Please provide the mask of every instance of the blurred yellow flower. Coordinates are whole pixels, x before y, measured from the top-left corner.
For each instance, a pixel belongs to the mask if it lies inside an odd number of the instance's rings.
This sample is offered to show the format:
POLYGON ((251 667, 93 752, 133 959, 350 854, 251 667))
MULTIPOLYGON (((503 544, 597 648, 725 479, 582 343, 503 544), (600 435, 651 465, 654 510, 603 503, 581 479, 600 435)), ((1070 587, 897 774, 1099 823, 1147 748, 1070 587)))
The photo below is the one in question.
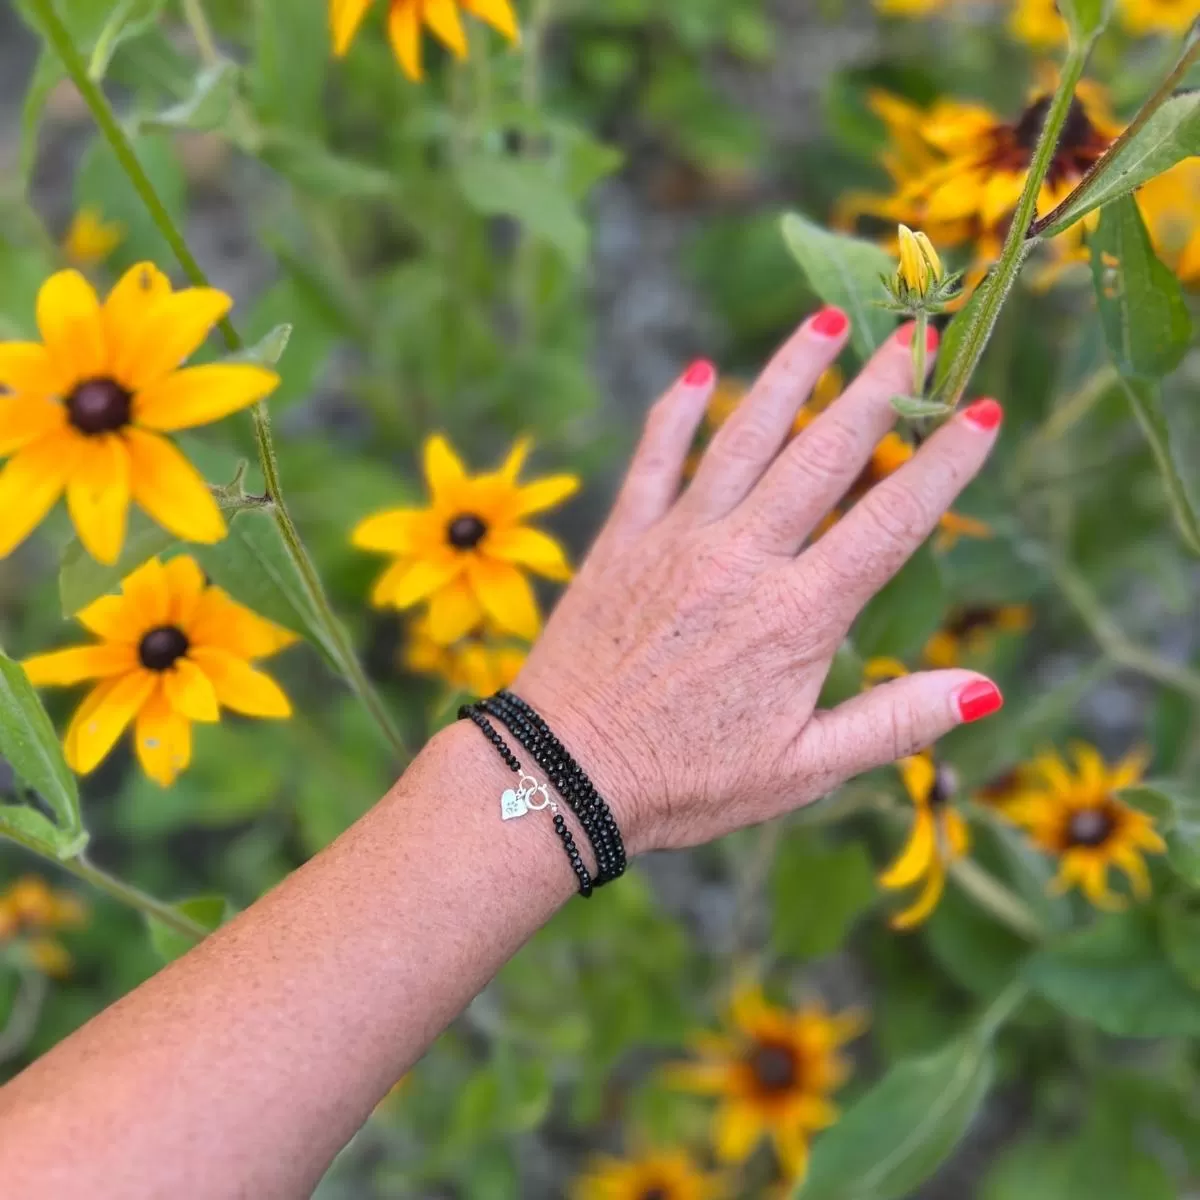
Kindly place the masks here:
POLYGON ((571 1200, 659 1200, 716 1200, 725 1193, 718 1180, 709 1173, 702 1172, 688 1153, 682 1150, 659 1150, 626 1160, 603 1156, 597 1157, 583 1176, 575 1183, 570 1192, 571 1200))
POLYGON ((30 534, 66 490, 68 509, 83 546, 100 562, 115 563, 123 546, 130 499, 179 538, 204 543, 218 542, 226 533, 225 521, 204 479, 164 434, 209 423, 262 399, 278 385, 277 374, 250 364, 218 364, 179 369, 231 307, 230 297, 209 287, 173 291, 165 275, 145 262, 125 274, 102 305, 91 285, 75 269, 58 272, 40 288, 36 313, 43 343, 0 342, 0 454, 12 456, 0 475, 0 558, 8 554, 30 534))
POLYGON ((1148 815, 1123 802, 1113 794, 1140 781, 1146 762, 1145 755, 1135 752, 1110 768, 1095 747, 1080 743, 1073 747, 1076 772, 1056 753, 1041 754, 1026 769, 1035 780, 1000 808, 1004 815, 1025 829, 1034 845, 1059 860, 1059 868, 1054 887, 1061 892, 1078 885, 1094 906, 1111 910, 1125 908, 1125 901, 1108 888, 1108 868, 1117 867, 1128 877, 1135 897, 1141 901, 1149 897, 1150 881, 1143 854, 1162 852, 1167 848, 1148 815))
POLYGON ((526 438, 518 442, 498 471, 471 477, 444 437, 438 434, 426 442, 423 465, 432 500, 428 508, 388 510, 364 519, 351 534, 354 546, 396 558, 376 583, 370 599, 375 606, 406 609, 428 599, 428 634, 438 645, 452 645, 489 619, 500 630, 532 642, 540 630, 540 618, 534 593, 521 567, 557 581, 567 581, 572 573, 560 545, 546 534, 522 524, 524 518, 553 507, 574 494, 580 481, 573 475, 556 475, 523 485, 517 482, 531 444, 526 438))
POLYGON ((715 1118, 714 1147, 719 1161, 738 1164, 749 1157, 764 1137, 770 1136, 784 1170, 796 1181, 806 1173, 810 1135, 835 1123, 840 1114, 829 1098, 847 1079, 851 1068, 838 1051, 865 1029, 865 1015, 857 1010, 831 1015, 816 1003, 793 1012, 768 1004, 759 988, 741 989, 732 1002, 728 1035, 703 1034, 693 1039, 699 1062, 669 1067, 666 1081, 683 1090, 722 1098, 715 1118))
POLYGON ((20 940, 33 965, 45 974, 56 977, 64 976, 70 970, 70 957, 66 949, 55 938, 46 935, 59 930, 81 927, 86 922, 87 909, 74 893, 52 889, 40 876, 26 875, 10 885, 0 896, 0 942, 20 940))
POLYGON ((1122 23, 1127 30, 1136 36, 1146 36, 1156 34, 1184 35, 1200 15, 1195 0, 1119 0, 1119 11, 1122 23))
MULTIPOLYGON (((1117 14, 1120 25, 1133 36, 1148 36, 1156 34, 1183 35, 1198 16, 1195 0, 1117 0, 1117 14)), ((1009 27, 1014 37, 1038 50, 1047 50, 1063 44, 1069 36, 1068 24, 1058 12, 1056 0, 997 0, 997 9, 1011 8, 1009 27)), ((887 16, 924 17, 973 6, 973 0, 875 0, 875 7, 887 16)))
POLYGON ((1200 285, 1200 158, 1190 158, 1144 185, 1137 194, 1138 202, 1158 252, 1165 262, 1185 284, 1200 285))
POLYGON ((978 606, 963 608, 952 612, 941 629, 930 638, 924 647, 923 656, 929 667, 948 668, 960 665, 965 659, 987 653, 999 635, 1007 633, 1019 633, 1027 631, 1032 626, 1032 613, 1027 605, 1007 605, 1003 606, 978 606))
POLYGON ((120 595, 103 596, 78 613, 77 618, 100 642, 35 656, 23 664, 29 677, 36 686, 68 686, 98 680, 73 717, 63 742, 68 765, 85 775, 102 761, 131 721, 135 721, 136 749, 146 775, 167 787, 191 761, 191 721, 217 722, 221 706, 247 716, 282 719, 291 715, 290 702, 272 678, 251 665, 251 661, 271 655, 296 641, 295 635, 238 604, 219 588, 208 584, 200 567, 192 557, 182 554, 166 563, 152 559, 122 580, 120 595))
POLYGON ((1050 50, 1066 42, 1069 36, 1069 28, 1057 8, 1056 0, 1017 0, 1009 20, 1009 27, 1014 37, 1037 50, 1050 50))
POLYGON ((442 646, 431 636, 429 616, 425 614, 411 623, 403 656, 404 666, 412 672, 437 678, 454 690, 480 697, 488 696, 513 685, 527 657, 527 648, 510 643, 496 642, 475 635, 450 646, 442 646))
MULTIPOLYGON (((423 77, 422 32, 424 26, 459 59, 466 59, 469 44, 460 17, 460 10, 485 21, 513 43, 519 40, 518 24, 510 0, 387 0, 387 25, 389 38, 397 60, 405 74, 415 82, 423 77)), ((330 19, 335 54, 340 57, 347 52, 374 0, 330 0, 330 19)))
POLYGON ((99 210, 86 205, 76 213, 64 237, 63 250, 68 260, 77 265, 85 267, 101 263, 115 250, 125 236, 124 226, 117 222, 105 222, 99 210))
POLYGON ((900 760, 898 767, 907 792, 915 808, 914 822, 905 846, 895 861, 879 878, 879 884, 890 891, 908 889, 924 879, 924 885, 916 901, 908 908, 894 915, 889 923, 896 929, 910 929, 923 922, 933 913, 944 891, 946 866, 969 852, 970 844, 969 828, 963 818, 951 805, 956 790, 953 776, 946 767, 936 765, 930 755, 923 754, 900 760))

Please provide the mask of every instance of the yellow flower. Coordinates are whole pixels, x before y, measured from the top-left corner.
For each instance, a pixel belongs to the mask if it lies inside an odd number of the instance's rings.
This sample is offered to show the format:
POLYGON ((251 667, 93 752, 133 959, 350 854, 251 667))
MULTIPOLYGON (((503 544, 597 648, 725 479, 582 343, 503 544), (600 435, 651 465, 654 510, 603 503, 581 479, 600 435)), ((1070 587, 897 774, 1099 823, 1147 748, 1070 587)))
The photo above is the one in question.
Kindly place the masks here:
POLYGON ((687 1152, 680 1150, 660 1150, 625 1160, 602 1156, 596 1158, 585 1175, 580 1178, 571 1189, 571 1200, 714 1200, 725 1191, 712 1175, 702 1172, 687 1152))
POLYGON ((1122 23, 1127 30, 1136 36, 1146 36, 1154 34, 1165 34, 1182 35, 1187 32, 1199 15, 1195 0, 1120 0, 1119 10, 1122 23))
POLYGON ((0 895, 0 941, 20 940, 31 962, 46 975, 64 977, 70 969, 71 959, 66 949, 49 934, 59 930, 82 927, 86 920, 87 912, 82 902, 72 893, 53 889, 41 877, 30 875, 20 878, 0 895))
POLYGON ((945 275, 944 267, 933 244, 924 233, 913 231, 901 223, 899 227, 899 267, 895 285, 898 292, 908 291, 923 297, 927 295, 932 287, 943 280, 945 275))
POLYGON ((526 648, 514 644, 497 643, 475 635, 452 646, 442 646, 433 639, 430 630, 429 615, 425 614, 411 623, 402 662, 412 672, 437 678, 456 690, 480 697, 489 696, 512 685, 524 664, 528 653, 526 648))
POLYGON ((942 11, 949 5, 953 4, 956 0, 875 0, 875 6, 883 14, 910 17, 926 16, 942 11))
POLYGON ((1019 798, 1035 781, 1034 775, 1027 764, 1018 764, 993 777, 976 789, 972 796, 972 800, 980 805, 1003 813, 1011 802, 1019 798))
POLYGON ((86 205, 76 213, 64 238, 63 249, 66 256, 70 261, 80 266, 91 266, 104 262, 123 240, 125 233, 124 226, 116 222, 105 222, 98 209, 86 205))
POLYGON ((758 988, 748 988, 737 993, 731 1007, 729 1035, 701 1035, 693 1041, 701 1061, 670 1067, 667 1081, 683 1090, 722 1098, 713 1125, 716 1156, 726 1164, 747 1160, 764 1137, 770 1136, 784 1170, 795 1180, 806 1174, 810 1135, 835 1123, 839 1113, 828 1097, 844 1083, 851 1069, 839 1052, 842 1045, 856 1037, 865 1028, 865 1016, 857 1010, 831 1015, 816 1003, 794 1012, 769 1005, 758 988))
POLYGON ((1065 891, 1077 884, 1095 907, 1116 910, 1124 907, 1126 902, 1107 887, 1109 866, 1117 867, 1128 876, 1135 898, 1147 899, 1151 887, 1143 853, 1162 853, 1166 847, 1150 817, 1118 799, 1115 793, 1140 781, 1146 763, 1143 754, 1133 753, 1110 769, 1096 748, 1081 743, 1073 746, 1076 772, 1055 752, 1037 757, 1029 767, 1038 780, 1004 805, 1003 814, 1026 830, 1035 846, 1060 860, 1054 890, 1065 891))
POLYGON ((229 297, 209 287, 172 291, 168 278, 147 262, 128 271, 102 305, 85 277, 72 269, 55 274, 41 287, 36 310, 43 343, 0 342, 0 456, 12 456, 0 475, 0 558, 10 553, 38 525, 65 490, 68 509, 83 546, 98 560, 112 564, 120 556, 131 498, 173 535, 196 542, 213 543, 225 536, 226 524, 206 482, 163 434, 206 424, 262 399, 279 384, 276 373, 249 364, 218 364, 179 369, 231 306, 229 297))
POLYGON ((1068 25, 1057 9, 1056 0, 1016 0, 1015 8, 1009 19, 1009 29, 1016 39, 1039 51, 1051 50, 1065 43, 1070 35, 1068 25))
POLYGON ((370 597, 374 606, 406 609, 428 599, 429 635, 438 645, 451 645, 481 625, 486 615, 500 631, 533 641, 539 632, 540 618, 534 594, 522 567, 559 582, 570 578, 571 570, 557 541, 522 523, 523 519, 557 505, 578 490, 579 480, 571 475, 555 475, 522 486, 517 480, 531 445, 527 439, 518 442, 499 471, 470 477, 444 437, 437 435, 426 442, 423 465, 432 500, 428 508, 389 510, 366 518, 351 534, 354 546, 396 557, 377 582, 370 597))
POLYGON ((867 660, 863 667, 863 686, 865 690, 882 683, 891 681, 907 676, 909 672, 905 664, 898 659, 890 657, 876 657, 867 660))
MULTIPOLYGON (((484 21, 514 43, 519 40, 519 30, 510 0, 387 0, 388 13, 387 22, 389 38, 398 63, 409 78, 417 82, 423 75, 421 38, 423 25, 459 59, 466 59, 469 45, 459 14, 459 9, 484 21)), ((340 57, 347 52, 373 0, 330 0, 330 16, 335 54, 340 57)))
POLYGON ((271 655, 296 641, 295 635, 241 606, 219 588, 207 584, 201 568, 191 556, 181 555, 164 564, 152 559, 122 580, 121 594, 102 597, 83 609, 76 618, 101 641, 33 657, 24 663, 29 678, 37 686, 68 686, 98 680, 73 717, 63 742, 68 764, 81 775, 91 771, 103 760, 130 722, 134 720, 137 754, 148 777, 167 787, 191 761, 191 722, 217 722, 221 706, 250 717, 281 718, 291 716, 290 702, 271 677, 253 667, 250 661, 271 655))
POLYGON ((1137 194, 1137 199, 1159 255, 1185 284, 1200 285, 1200 159, 1190 158, 1144 185, 1137 194))
POLYGON ((925 883, 916 901, 908 908, 894 915, 890 923, 896 929, 910 929, 926 920, 934 911, 944 890, 947 865, 968 853, 970 846, 969 830, 961 815, 950 806, 955 790, 954 778, 947 768, 936 766, 928 753, 900 760, 898 767, 907 792, 915 807, 915 819, 905 847, 895 861, 879 878, 880 885, 889 890, 908 889, 924 878, 925 883))
POLYGON ((944 626, 928 640, 923 652, 926 663, 934 668, 947 668, 959 666, 966 659, 988 653, 999 634, 1026 632, 1032 624, 1032 612, 1026 605, 1007 605, 1003 606, 979 606, 963 608, 951 613, 944 626))

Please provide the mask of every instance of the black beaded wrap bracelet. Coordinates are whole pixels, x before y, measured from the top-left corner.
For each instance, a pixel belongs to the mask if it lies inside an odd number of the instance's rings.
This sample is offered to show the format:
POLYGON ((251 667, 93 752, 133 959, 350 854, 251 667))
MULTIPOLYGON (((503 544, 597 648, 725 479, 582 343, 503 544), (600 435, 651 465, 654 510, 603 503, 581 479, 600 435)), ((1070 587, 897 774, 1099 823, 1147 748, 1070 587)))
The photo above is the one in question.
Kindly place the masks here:
POLYGON ((592 895, 594 884, 563 815, 549 798, 544 786, 538 785, 533 778, 524 774, 521 763, 478 705, 469 705, 459 708, 459 719, 468 719, 475 723, 496 748, 508 767, 521 778, 519 789, 506 791, 501 798, 502 816, 506 820, 523 815, 529 811, 548 807, 552 810, 554 830, 562 842, 572 869, 578 881, 580 895, 587 899, 592 895), (546 798, 543 804, 530 803, 529 797, 539 792, 546 798))
POLYGON ((591 842, 597 863, 597 873, 592 882, 598 887, 614 880, 624 873, 627 863, 623 840, 613 814, 582 768, 549 728, 544 719, 522 699, 510 691, 504 690, 483 701, 477 706, 504 723, 534 759, 575 814, 591 842))

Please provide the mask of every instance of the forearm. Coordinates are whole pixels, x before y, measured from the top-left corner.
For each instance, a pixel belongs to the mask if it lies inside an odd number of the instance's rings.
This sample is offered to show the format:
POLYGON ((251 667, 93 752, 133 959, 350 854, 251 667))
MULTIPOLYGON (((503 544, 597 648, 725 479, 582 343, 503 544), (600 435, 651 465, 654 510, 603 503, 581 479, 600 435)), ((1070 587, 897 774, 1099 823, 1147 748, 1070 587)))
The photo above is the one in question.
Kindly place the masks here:
POLYGON ((573 892, 573 876, 547 820, 499 821, 498 796, 513 778, 476 729, 461 723, 437 736, 383 801, 341 838, 240 917, 72 1036, 0 1091, 0 1173, 11 1196, 270 1197, 307 1194, 373 1106, 512 954, 573 892))

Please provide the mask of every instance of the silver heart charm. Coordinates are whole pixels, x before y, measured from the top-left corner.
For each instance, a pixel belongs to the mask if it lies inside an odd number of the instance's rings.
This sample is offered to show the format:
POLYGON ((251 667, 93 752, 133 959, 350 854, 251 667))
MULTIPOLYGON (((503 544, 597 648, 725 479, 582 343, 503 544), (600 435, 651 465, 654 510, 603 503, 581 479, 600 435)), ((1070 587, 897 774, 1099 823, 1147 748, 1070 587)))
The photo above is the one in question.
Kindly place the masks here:
POLYGON ((525 791, 519 793, 511 789, 506 789, 501 797, 501 811, 502 819, 506 821, 524 816, 529 811, 525 791))

